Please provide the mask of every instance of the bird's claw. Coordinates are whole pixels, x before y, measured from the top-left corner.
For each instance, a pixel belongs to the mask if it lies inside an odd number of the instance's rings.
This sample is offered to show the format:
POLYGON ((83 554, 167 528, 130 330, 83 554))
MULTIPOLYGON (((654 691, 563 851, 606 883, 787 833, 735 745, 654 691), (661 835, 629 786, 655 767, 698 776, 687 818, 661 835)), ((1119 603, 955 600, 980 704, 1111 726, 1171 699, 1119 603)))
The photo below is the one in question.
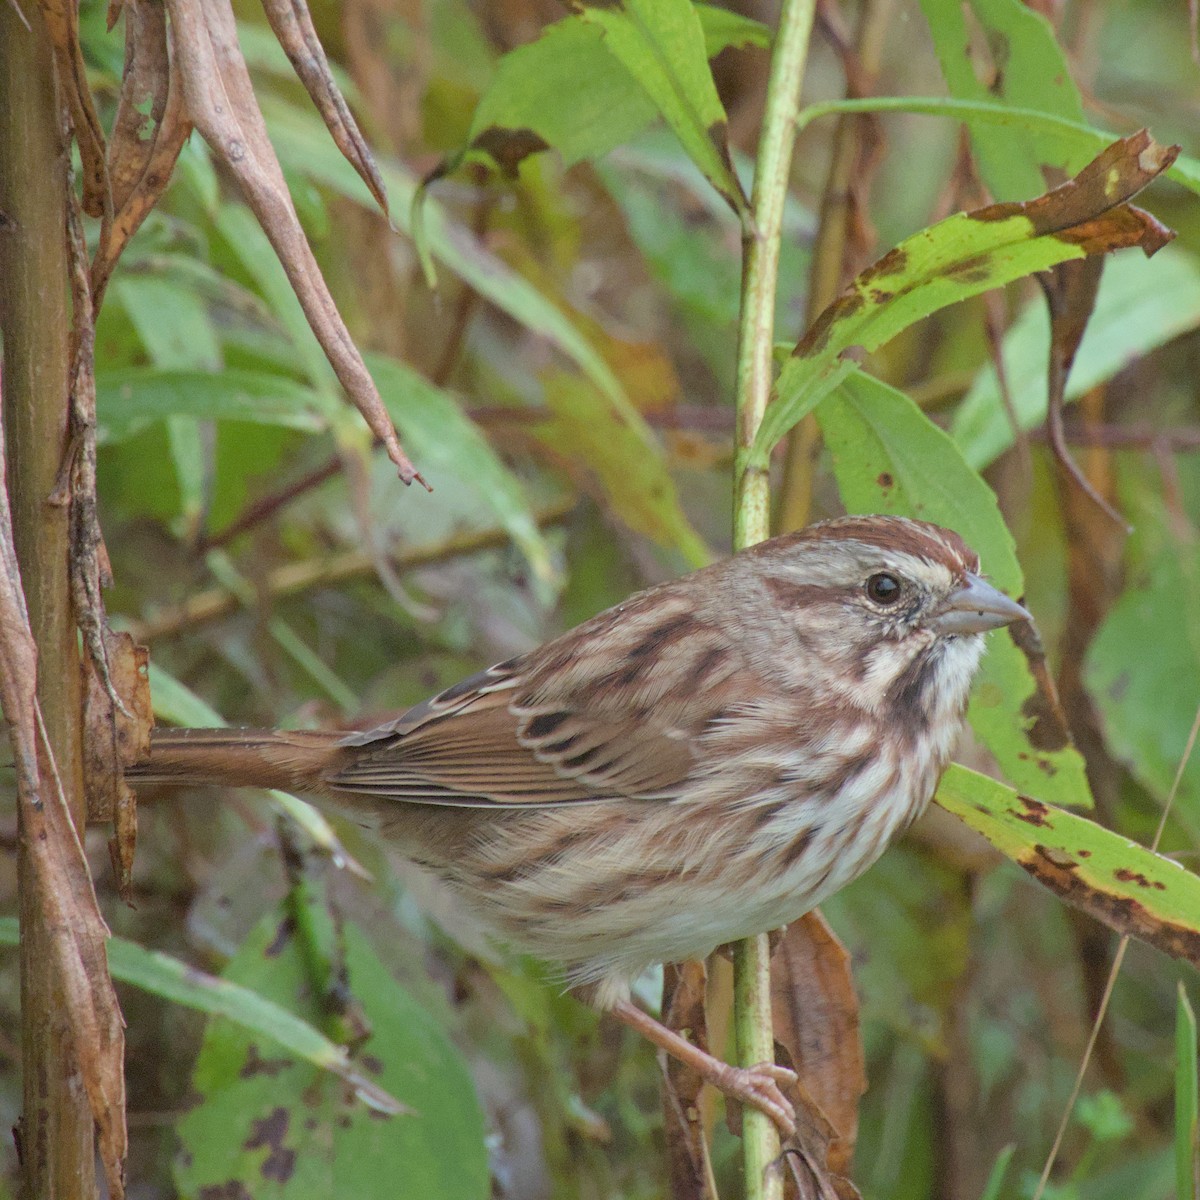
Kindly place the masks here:
POLYGON ((799 1078, 792 1070, 774 1063, 763 1062, 747 1067, 733 1067, 722 1063, 725 1069, 712 1082, 725 1095, 757 1110, 767 1116, 776 1126, 784 1139, 790 1138, 796 1131, 796 1115, 793 1103, 788 1100, 780 1085, 790 1087, 797 1084, 799 1078))

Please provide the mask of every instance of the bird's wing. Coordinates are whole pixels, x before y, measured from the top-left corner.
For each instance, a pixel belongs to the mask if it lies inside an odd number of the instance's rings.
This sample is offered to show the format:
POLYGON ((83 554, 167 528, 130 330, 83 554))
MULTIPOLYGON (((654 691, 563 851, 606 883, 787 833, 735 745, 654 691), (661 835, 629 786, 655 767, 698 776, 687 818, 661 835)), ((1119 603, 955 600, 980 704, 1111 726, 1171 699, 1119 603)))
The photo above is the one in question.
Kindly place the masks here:
POLYGON ((687 611, 669 592, 659 592, 652 603, 640 595, 634 605, 608 612, 531 653, 485 670, 420 705, 389 725, 347 738, 343 745, 358 751, 326 781, 332 789, 419 803, 478 807, 552 805, 620 797, 652 799, 672 796, 693 768, 696 738, 728 711, 741 662, 725 636, 687 611))

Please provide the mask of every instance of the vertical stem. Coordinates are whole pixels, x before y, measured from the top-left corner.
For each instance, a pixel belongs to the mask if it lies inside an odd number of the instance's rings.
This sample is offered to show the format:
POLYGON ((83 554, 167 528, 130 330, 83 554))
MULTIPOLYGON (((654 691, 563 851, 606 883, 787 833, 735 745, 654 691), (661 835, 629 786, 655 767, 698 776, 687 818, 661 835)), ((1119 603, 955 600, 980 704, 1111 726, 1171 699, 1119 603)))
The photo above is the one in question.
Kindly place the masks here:
MULTIPOLYGON (((773 378, 774 315, 782 221, 788 185, 796 117, 815 9, 815 0, 784 0, 774 46, 752 196, 753 227, 744 238, 743 283, 738 345, 734 539, 738 550, 764 539, 769 535, 770 505, 768 469, 747 469, 746 461, 769 400, 773 378)), ((744 1066, 775 1059, 771 1016, 768 939, 765 934, 739 943, 735 949, 735 1025, 739 1060, 744 1066)), ((779 1142, 774 1126, 762 1113, 747 1109, 743 1117, 745 1191, 749 1200, 768 1200, 782 1195, 783 1172, 778 1168, 779 1142)))
MULTIPOLYGON (((836 297, 843 287, 853 174, 858 164, 862 115, 843 113, 838 119, 831 160, 822 199, 817 235, 814 242, 804 325, 808 327, 836 297)), ((810 413, 792 430, 788 438, 775 528, 782 533, 801 528, 810 520, 813 470, 819 436, 815 415, 810 413)), ((894 0, 862 0, 855 47, 860 73, 847 81, 847 93, 850 99, 863 98, 863 89, 871 90, 880 66, 894 0)))
MULTIPOLYGON (((68 576, 68 517, 66 507, 49 504, 66 447, 70 348, 66 246, 66 154, 62 144, 51 47, 37 7, 0 2, 0 323, 4 352, 4 418, 9 460, 7 466, 16 548, 39 658, 38 697, 47 733, 77 827, 84 823, 80 736, 80 668, 68 576)), ((23 1114, 19 1126, 24 1196, 29 1200, 82 1200, 96 1195, 93 1121, 76 1060, 68 1043, 44 918, 31 885, 33 869, 23 831, 17 856, 20 899, 23 1114)))

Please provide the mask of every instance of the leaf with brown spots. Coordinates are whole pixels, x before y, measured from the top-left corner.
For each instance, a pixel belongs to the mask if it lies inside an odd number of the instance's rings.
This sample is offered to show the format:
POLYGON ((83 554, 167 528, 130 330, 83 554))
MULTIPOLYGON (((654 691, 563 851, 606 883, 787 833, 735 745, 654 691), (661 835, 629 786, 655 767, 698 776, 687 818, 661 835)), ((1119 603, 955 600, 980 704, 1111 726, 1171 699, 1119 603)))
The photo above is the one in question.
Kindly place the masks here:
POLYGON ((944 307, 1067 260, 1136 245, 1151 255, 1165 243, 1163 227, 1125 203, 1174 161, 1179 148, 1158 146, 1144 130, 1112 144, 1071 181, 1021 204, 998 204, 970 213, 958 213, 910 237, 860 276, 821 314, 785 364, 755 442, 741 468, 763 468, 775 444, 854 370, 845 353, 856 346, 872 352, 920 319, 944 307))
MULTIPOLYGON (((474 1200, 487 1195, 488 1175, 483 1119, 467 1068, 436 1017, 420 1005, 386 970, 355 925, 344 928, 348 996, 363 1006, 371 1033, 351 1056, 336 1046, 350 1081, 300 1058, 279 1059, 263 1044, 263 1031, 218 1015, 210 1019, 192 1078, 192 1089, 202 1098, 176 1124, 183 1152, 174 1166, 179 1193, 197 1197, 240 1186, 251 1196, 363 1196, 377 1194, 384 1179, 388 1194, 474 1200), (401 1111, 390 1115, 361 1102, 358 1094, 369 1086, 399 1100, 401 1111)), ((239 1006, 250 996, 271 1008, 329 1047, 312 1026, 326 1022, 324 998, 314 986, 309 950, 301 936, 278 937, 284 912, 278 907, 264 916, 218 979, 207 983, 234 990, 239 1006)))
POLYGON ((1200 878, 1180 865, 1079 815, 1029 799, 987 777, 955 765, 946 772, 936 794, 937 802, 984 836, 995 847, 1065 901, 1122 935, 1135 937, 1173 956, 1200 966, 1200 878))

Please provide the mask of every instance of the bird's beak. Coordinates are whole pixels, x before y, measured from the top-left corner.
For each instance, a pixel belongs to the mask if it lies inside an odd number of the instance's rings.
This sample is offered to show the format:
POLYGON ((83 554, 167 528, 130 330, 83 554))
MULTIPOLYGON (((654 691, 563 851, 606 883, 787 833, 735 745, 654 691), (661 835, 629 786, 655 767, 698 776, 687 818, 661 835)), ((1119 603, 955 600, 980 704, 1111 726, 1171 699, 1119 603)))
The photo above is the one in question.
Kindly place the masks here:
POLYGON ((1031 614, 1022 606, 976 575, 967 572, 965 585, 953 592, 928 623, 941 635, 959 635, 980 633, 1005 626, 1019 620, 1032 620, 1031 614))

